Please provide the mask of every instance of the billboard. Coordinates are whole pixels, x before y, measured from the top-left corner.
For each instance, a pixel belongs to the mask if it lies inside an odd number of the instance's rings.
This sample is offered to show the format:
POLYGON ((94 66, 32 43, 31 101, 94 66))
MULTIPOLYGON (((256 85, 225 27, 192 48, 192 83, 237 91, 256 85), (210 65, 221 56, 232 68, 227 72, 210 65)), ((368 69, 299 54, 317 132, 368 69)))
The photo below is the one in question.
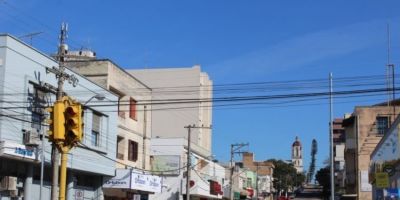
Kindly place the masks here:
POLYGON ((150 160, 151 168, 153 174, 172 175, 179 175, 180 173, 180 156, 178 155, 153 155, 150 160))

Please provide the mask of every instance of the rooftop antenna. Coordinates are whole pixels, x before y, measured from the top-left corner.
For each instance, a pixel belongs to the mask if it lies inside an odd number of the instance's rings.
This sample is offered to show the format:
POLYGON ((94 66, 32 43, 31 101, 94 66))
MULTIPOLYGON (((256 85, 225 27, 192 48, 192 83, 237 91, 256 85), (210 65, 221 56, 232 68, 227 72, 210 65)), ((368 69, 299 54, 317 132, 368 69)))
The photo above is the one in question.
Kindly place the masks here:
POLYGON ((45 33, 41 31, 39 32, 35 32, 29 33, 25 35, 20 36, 19 39, 28 38, 29 38, 30 43, 29 41, 29 43, 32 47, 32 43, 33 37, 37 36, 43 33, 45 33))
POLYGON ((387 81, 388 101, 387 105, 389 106, 392 105, 393 107, 393 115, 395 115, 395 107, 394 103, 395 99, 395 73, 394 64, 391 63, 391 39, 390 28, 390 24, 387 24, 387 68, 386 66, 387 81))

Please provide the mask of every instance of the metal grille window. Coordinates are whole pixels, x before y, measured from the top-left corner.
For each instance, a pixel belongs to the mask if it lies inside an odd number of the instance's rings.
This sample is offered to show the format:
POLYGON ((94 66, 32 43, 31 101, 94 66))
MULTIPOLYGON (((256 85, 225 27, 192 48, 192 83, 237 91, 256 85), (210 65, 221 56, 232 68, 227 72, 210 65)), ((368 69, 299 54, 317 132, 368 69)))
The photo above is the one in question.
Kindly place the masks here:
POLYGON ((378 134, 383 135, 389 127, 389 117, 378 117, 376 118, 376 122, 377 130, 378 134))

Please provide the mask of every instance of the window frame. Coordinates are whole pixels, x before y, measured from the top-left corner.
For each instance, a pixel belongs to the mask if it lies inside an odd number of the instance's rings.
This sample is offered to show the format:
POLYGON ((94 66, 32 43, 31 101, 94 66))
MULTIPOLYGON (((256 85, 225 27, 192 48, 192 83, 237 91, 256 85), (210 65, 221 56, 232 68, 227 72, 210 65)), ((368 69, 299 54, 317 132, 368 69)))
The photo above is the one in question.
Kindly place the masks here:
POLYGON ((139 145, 138 142, 137 142, 133 140, 128 140, 128 160, 134 162, 136 162, 138 160, 139 152, 138 153, 139 149, 139 145))
POLYGON ((130 97, 129 102, 129 118, 130 118, 136 121, 137 119, 137 102, 134 98, 130 97))
POLYGON ((386 116, 377 116, 376 119, 376 123, 377 135, 384 135, 389 128, 390 124, 390 117, 386 116), (381 126, 381 125, 383 121, 380 121, 380 119, 385 119, 386 126, 385 127, 381 126))

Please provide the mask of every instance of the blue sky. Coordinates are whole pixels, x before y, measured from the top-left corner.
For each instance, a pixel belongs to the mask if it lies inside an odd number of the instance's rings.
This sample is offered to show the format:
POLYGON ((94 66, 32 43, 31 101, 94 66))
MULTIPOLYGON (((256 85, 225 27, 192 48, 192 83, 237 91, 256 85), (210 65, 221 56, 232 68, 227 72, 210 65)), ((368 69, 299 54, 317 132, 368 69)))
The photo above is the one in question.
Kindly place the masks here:
MULTIPOLYGON (((192 66, 200 63, 203 70, 208 73, 215 84, 263 81, 276 81, 327 78, 330 71, 337 77, 368 75, 381 75, 385 73, 386 55, 386 25, 391 23, 392 35, 392 62, 399 66, 400 24, 399 1, 370 1, 366 0, 350 1, 234 1, 230 0, 176 1, 154 0, 138 1, 106 1, 46 0, 42 1, 0 0, 0 32, 7 32, 19 36, 34 32, 45 32, 32 40, 33 46, 47 53, 55 52, 60 23, 64 21, 69 23, 69 43, 72 48, 89 47, 96 51, 100 57, 108 58, 127 68, 192 66)), ((239 142, 249 142, 251 151, 255 152, 257 159, 279 158, 290 159, 290 148, 295 136, 299 136, 304 146, 304 154, 309 156, 312 138, 316 138, 320 146, 317 161, 319 167, 328 155, 328 125, 329 117, 327 104, 309 106, 273 107, 260 106, 256 108, 238 109, 214 109, 213 152, 221 160, 229 160, 229 144, 239 142)), ((354 105, 364 105, 376 103, 385 97, 367 99, 334 105, 334 116, 341 117, 344 113, 353 111, 354 105)), ((305 157, 305 162, 308 167, 309 157, 305 157)))

